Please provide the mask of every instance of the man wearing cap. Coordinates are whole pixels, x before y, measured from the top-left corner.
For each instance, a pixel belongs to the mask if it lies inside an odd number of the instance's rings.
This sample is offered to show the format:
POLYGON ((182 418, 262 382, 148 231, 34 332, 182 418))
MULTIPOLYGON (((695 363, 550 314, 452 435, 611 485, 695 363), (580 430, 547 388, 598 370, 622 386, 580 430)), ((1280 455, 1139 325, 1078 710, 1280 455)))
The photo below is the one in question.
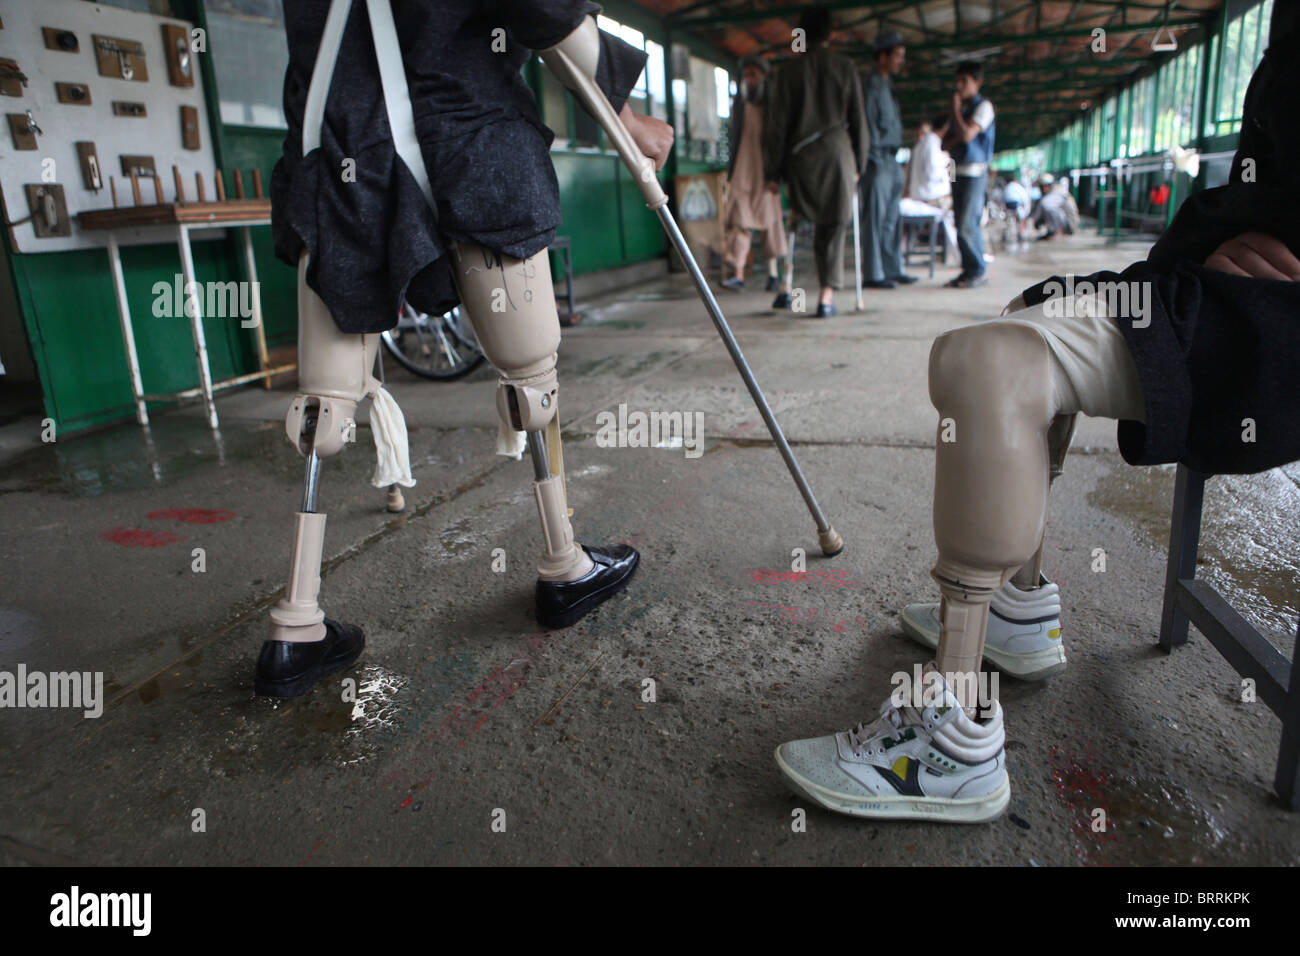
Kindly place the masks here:
POLYGON ((768 96, 767 78, 770 68, 762 57, 748 55, 741 60, 742 85, 733 102, 730 129, 731 157, 729 171, 729 185, 723 220, 726 237, 725 259, 732 272, 721 284, 736 292, 744 289, 744 271, 751 245, 751 229, 763 233, 763 252, 767 262, 767 291, 778 290, 778 258, 784 254, 786 242, 779 196, 765 189, 762 150, 762 129, 768 96))
POLYGON ((890 289, 916 280, 904 273, 900 259, 900 233, 899 204, 904 178, 895 156, 902 145, 903 131, 899 107, 893 91, 892 77, 901 72, 906 57, 902 35, 896 30, 886 30, 877 35, 874 45, 874 67, 863 80, 863 96, 870 143, 867 167, 861 183, 861 206, 864 214, 863 253, 864 288, 890 289))

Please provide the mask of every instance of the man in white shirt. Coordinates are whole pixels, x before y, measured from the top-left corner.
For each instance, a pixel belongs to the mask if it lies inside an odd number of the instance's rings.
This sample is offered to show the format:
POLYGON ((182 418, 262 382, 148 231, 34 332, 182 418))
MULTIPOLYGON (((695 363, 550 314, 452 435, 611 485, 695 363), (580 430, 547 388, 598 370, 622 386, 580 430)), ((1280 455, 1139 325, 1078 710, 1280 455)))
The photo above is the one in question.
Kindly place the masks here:
POLYGON ((950 173, 951 162, 930 122, 922 122, 917 129, 917 139, 913 147, 908 167, 904 197, 935 207, 942 211, 942 222, 949 250, 957 250, 957 235, 952 208, 952 189, 950 173))
POLYGON ((948 170, 948 158, 942 148, 939 136, 935 134, 929 122, 922 122, 918 128, 917 139, 912 151, 909 167, 905 196, 946 209, 951 205, 951 183, 948 170))

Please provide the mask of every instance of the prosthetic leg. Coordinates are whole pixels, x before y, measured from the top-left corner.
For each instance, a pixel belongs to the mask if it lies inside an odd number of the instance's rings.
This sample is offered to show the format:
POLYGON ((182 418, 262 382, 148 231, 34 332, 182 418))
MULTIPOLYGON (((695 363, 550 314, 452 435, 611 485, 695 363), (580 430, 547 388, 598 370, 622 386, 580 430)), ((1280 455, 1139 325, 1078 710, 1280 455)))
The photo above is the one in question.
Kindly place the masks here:
POLYGON ((518 458, 520 454, 519 438, 523 437, 534 467, 534 491, 542 527, 543 549, 537 564, 539 578, 536 593, 537 620, 544 626, 567 627, 626 585, 640 559, 632 547, 588 548, 575 543, 567 505, 558 409, 557 351, 561 335, 546 252, 542 251, 523 261, 468 242, 453 244, 454 278, 464 307, 486 358, 501 374, 497 391, 497 408, 501 421, 498 452, 518 458))
MULTIPOLYGON (((1048 488, 1061 471, 1079 412, 1099 417, 1143 420, 1144 404, 1136 367, 1115 321, 1107 316, 1103 301, 1079 299, 1071 320, 1049 319, 1041 309, 1018 310, 1001 321, 950 332, 936 340, 930 363, 931 396, 941 416, 936 458, 935 527, 939 558, 933 572, 943 595, 939 610, 938 666, 942 672, 977 672, 982 658, 990 603, 1043 604, 1025 617, 1059 616, 1059 597, 1040 575, 1048 488), (1014 577, 1022 595, 1011 588, 993 593, 1014 577), (944 442, 946 424, 955 431, 944 442), (1041 588, 1041 603, 1032 589, 1041 588)), ((1028 672, 1016 676, 1046 676, 1065 665, 1059 646, 1040 655, 1017 655, 1028 672)))
MULTIPOLYGON (((1048 431, 1053 421, 1051 353, 1043 336, 1033 328, 1011 323, 992 323, 947 333, 936 340, 930 359, 930 392, 941 419, 936 454, 934 525, 939 558, 932 572, 942 591, 937 667, 941 673, 961 675, 958 689, 975 688, 981 667, 989 609, 994 594, 1041 547, 1046 513, 1049 467, 1048 431)), ((959 693, 960 704, 972 714, 979 702, 959 693)))
POLYGON ((272 632, 259 657, 255 686, 256 694, 281 697, 300 696, 326 674, 350 665, 360 654, 365 640, 360 628, 326 619, 318 603, 320 572, 326 515, 316 510, 320 460, 337 454, 355 438, 357 404, 380 385, 372 376, 379 334, 358 335, 341 333, 321 298, 306 284, 307 254, 299 262, 299 394, 295 396, 285 420, 288 439, 307 460, 302 508, 297 515, 290 575, 285 595, 271 611, 272 632))

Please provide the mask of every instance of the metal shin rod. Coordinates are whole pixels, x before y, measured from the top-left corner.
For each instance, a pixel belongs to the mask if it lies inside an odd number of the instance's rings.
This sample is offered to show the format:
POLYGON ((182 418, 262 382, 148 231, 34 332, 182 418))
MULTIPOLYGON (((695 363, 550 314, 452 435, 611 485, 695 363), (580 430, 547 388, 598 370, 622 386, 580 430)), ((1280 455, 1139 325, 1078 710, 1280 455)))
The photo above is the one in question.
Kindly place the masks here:
POLYGON ((828 555, 838 554, 843 548, 842 539, 826 519, 780 428, 693 255, 666 205, 662 205, 655 210, 670 240, 684 262, 713 322, 779 450, 818 528, 820 544, 824 553, 828 555))

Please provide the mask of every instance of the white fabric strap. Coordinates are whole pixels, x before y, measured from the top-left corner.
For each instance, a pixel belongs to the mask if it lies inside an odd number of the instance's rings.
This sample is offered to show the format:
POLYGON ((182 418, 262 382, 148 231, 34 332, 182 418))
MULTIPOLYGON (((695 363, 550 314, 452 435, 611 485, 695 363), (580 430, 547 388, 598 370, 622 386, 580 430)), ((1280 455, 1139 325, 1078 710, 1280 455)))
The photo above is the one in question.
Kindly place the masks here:
POLYGON ((415 121, 398 40, 389 0, 366 0, 389 124, 396 151, 414 177, 431 209, 436 213, 428 174, 415 132, 415 121))
POLYGON ((332 0, 318 50, 304 110, 302 126, 303 155, 305 156, 320 145, 320 133, 323 120, 325 103, 331 84, 345 25, 351 9, 352 0, 332 0))
MULTIPOLYGON (((429 177, 415 131, 415 121, 399 43, 389 0, 365 0, 370 24, 385 106, 395 150, 413 176, 431 209, 436 213, 429 177)), ((320 134, 328 92, 331 86, 342 38, 353 0, 332 0, 321 39, 304 110, 302 133, 304 156, 320 145, 320 134)))

